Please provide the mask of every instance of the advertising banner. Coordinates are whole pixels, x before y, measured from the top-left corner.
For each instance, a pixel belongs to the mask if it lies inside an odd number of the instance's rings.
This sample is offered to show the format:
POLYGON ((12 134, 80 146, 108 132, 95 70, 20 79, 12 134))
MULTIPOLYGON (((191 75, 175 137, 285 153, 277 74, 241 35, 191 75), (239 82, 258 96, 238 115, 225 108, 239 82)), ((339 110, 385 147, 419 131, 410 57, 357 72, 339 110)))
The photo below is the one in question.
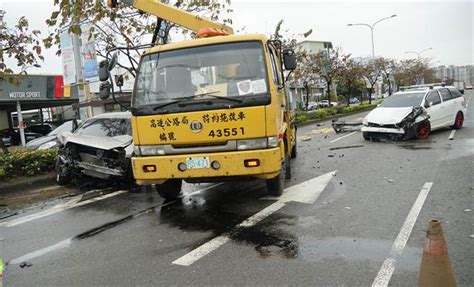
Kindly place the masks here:
POLYGON ((67 31, 61 32, 60 38, 61 56, 62 60, 63 70, 64 84, 68 85, 76 83, 76 68, 74 56, 74 49, 71 35, 67 31))
POLYGON ((99 75, 97 59, 95 47, 95 38, 90 32, 91 24, 82 24, 81 27, 82 34, 81 35, 81 49, 82 69, 84 81, 93 81, 98 80, 98 75, 99 75))

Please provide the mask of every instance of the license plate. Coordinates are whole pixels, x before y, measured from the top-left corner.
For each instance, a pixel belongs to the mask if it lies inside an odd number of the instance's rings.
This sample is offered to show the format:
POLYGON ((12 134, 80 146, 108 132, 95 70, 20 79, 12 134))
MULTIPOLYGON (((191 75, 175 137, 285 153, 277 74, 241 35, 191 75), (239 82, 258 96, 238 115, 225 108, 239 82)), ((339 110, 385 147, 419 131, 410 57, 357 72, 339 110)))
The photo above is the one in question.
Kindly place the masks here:
POLYGON ((191 158, 187 158, 186 160, 186 163, 187 169, 195 169, 208 168, 210 167, 209 158, 210 157, 195 157, 191 158))

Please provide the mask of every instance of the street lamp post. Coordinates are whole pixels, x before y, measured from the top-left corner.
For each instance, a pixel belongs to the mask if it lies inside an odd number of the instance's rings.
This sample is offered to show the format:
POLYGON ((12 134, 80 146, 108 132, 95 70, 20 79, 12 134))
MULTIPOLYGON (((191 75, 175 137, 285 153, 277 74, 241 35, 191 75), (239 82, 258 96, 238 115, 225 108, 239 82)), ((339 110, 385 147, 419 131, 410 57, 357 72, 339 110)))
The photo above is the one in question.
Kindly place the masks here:
POLYGON ((370 28, 371 32, 372 50, 372 58, 375 58, 374 43, 374 39, 373 30, 375 25, 385 20, 393 18, 397 16, 396 14, 380 19, 373 23, 372 25, 364 23, 351 23, 346 25, 349 26, 365 26, 370 28))
POLYGON ((432 50, 432 47, 431 47, 424 49, 417 52, 418 51, 405 51, 405 53, 412 53, 416 54, 418 59, 420 58, 420 54, 427 51, 432 50))

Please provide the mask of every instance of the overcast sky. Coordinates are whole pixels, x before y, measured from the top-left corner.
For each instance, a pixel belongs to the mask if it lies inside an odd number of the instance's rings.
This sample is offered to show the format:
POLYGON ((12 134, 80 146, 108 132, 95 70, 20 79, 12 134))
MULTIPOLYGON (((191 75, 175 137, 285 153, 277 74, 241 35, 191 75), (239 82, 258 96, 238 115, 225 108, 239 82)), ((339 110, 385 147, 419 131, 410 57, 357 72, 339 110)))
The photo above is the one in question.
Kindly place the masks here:
MULTIPOLYGON (((429 48, 433 49, 422 53, 423 56, 432 58, 432 66, 474 64, 473 46, 474 6, 473 1, 427 1, 414 3, 406 1, 384 1, 368 2, 346 1, 341 2, 329 1, 266 1, 232 0, 233 17, 234 30, 244 29, 244 33, 271 33, 280 19, 284 19, 284 28, 291 34, 299 34, 313 28, 313 34, 307 39, 330 41, 336 46, 341 46, 345 52, 357 57, 371 56, 371 45, 370 28, 363 26, 348 27, 347 23, 364 23, 371 24, 381 18, 396 14, 396 17, 379 23, 374 27, 375 55, 403 59, 416 56, 412 54, 406 54, 405 51, 419 51, 429 48)), ((53 0, 20 1, 0 0, 0 9, 6 10, 5 21, 12 24, 21 16, 27 16, 31 26, 42 31, 45 36, 49 32, 44 22, 53 9, 53 0)), ((45 52, 46 59, 40 69, 32 68, 29 73, 61 73, 61 60, 54 55, 55 50, 45 52)))

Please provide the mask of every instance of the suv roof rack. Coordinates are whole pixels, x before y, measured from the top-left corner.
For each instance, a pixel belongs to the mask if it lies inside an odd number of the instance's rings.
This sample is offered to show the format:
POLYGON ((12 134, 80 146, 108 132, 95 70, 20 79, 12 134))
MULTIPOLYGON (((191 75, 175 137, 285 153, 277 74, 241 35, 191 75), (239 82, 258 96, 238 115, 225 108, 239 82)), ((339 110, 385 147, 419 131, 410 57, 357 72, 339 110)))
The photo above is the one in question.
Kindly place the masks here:
POLYGON ((425 84, 417 85, 405 86, 401 86, 400 89, 402 91, 413 89, 428 88, 433 89, 433 87, 437 86, 441 86, 443 87, 447 84, 443 82, 439 83, 435 83, 425 84))

